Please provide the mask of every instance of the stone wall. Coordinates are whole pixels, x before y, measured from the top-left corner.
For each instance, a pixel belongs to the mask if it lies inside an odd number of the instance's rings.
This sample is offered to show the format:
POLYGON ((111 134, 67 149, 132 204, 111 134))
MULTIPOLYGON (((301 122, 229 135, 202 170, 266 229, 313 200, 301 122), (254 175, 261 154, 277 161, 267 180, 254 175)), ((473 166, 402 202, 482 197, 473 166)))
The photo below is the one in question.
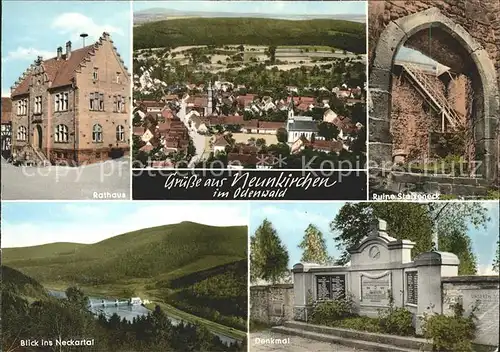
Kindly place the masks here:
POLYGON ((280 324, 284 321, 293 320, 294 290, 292 284, 279 284, 281 285, 257 286, 251 286, 250 291, 250 318, 251 320, 271 325, 276 325, 280 324))
MULTIPOLYGON (((482 164, 477 172, 493 184, 498 181, 499 167, 499 129, 500 101, 499 97, 500 73, 500 21, 495 14, 499 13, 500 3, 495 0, 480 1, 476 0, 461 0, 395 1, 387 0, 369 2, 369 47, 370 70, 369 87, 370 162, 382 168, 390 168, 393 156, 393 137, 391 133, 391 111, 393 103, 392 89, 393 61, 397 51, 401 45, 415 49, 451 68, 452 72, 457 75, 465 75, 469 78, 475 101, 471 110, 459 95, 463 93, 462 83, 449 85, 446 90, 453 95, 451 101, 462 113, 466 109, 474 124, 475 154, 482 164)), ((466 150, 467 155, 471 155, 472 150, 466 150)))
POLYGON ((442 278, 443 314, 453 315, 453 304, 458 303, 462 304, 466 314, 470 313, 474 306, 478 308, 474 313, 478 320, 477 321, 476 343, 495 346, 499 346, 499 291, 500 287, 499 280, 499 276, 459 276, 455 277, 446 277, 442 278))
MULTIPOLYGON (((477 41, 486 49, 497 70, 497 76, 500 84, 500 16, 500 2, 496 0, 438 0, 416 1, 400 1, 387 0, 383 1, 369 1, 369 40, 370 56, 372 57, 381 32, 390 21, 434 7, 438 8, 452 20, 463 27, 477 41)), ((416 37, 407 45, 427 54, 427 51, 432 50, 432 56, 444 65, 452 67, 464 60, 458 59, 452 54, 460 49, 452 46, 450 50, 442 50, 450 46, 450 42, 438 41, 438 50, 433 50, 428 45, 420 44, 420 38, 416 37)))

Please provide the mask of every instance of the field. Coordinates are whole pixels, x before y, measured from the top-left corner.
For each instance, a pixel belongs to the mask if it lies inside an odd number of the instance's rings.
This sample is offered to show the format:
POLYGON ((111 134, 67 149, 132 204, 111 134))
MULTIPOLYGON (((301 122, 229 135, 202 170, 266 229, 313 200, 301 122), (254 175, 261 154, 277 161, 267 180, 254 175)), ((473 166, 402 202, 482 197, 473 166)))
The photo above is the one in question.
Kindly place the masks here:
POLYGON ((81 288, 89 295, 118 298, 127 298, 135 296, 151 300, 155 303, 162 303, 163 307, 171 306, 179 308, 192 316, 190 322, 197 317, 214 321, 221 326, 227 326, 224 334, 241 338, 241 333, 236 330, 245 330, 246 323, 247 281, 246 275, 247 241, 247 227, 215 227, 188 222, 178 224, 149 228, 113 237, 95 244, 57 243, 25 248, 8 248, 3 250, 3 263, 33 278, 47 288, 64 290, 69 286, 75 285, 81 288))
POLYGON ((365 25, 361 23, 339 20, 318 19, 310 20, 288 20, 253 18, 197 18, 196 20, 190 19, 177 19, 165 21, 149 22, 134 28, 134 49, 144 49, 148 48, 188 46, 195 45, 212 45, 219 46, 244 43, 250 45, 308 45, 333 47, 356 53, 366 53, 365 25))

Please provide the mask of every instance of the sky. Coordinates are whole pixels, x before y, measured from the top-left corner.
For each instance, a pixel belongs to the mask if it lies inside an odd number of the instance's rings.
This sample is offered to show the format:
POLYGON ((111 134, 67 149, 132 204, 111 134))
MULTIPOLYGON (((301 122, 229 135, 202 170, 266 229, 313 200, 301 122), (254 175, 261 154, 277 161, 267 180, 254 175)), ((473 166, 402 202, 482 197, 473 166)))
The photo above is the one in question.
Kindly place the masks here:
MULTIPOLYGON (((329 225, 341 208, 344 202, 312 203, 313 202, 292 203, 265 202, 267 203, 251 203, 250 210, 249 232, 252 236, 266 217, 273 224, 289 254, 289 268, 299 262, 303 251, 297 247, 304 236, 304 232, 310 223, 316 225, 325 238, 329 255, 339 258, 340 254, 333 239, 335 234, 330 231, 329 225)), ((491 266, 496 249, 495 245, 499 235, 499 206, 497 202, 482 202, 488 210, 488 214, 491 219, 486 228, 475 229, 471 224, 469 228, 469 235, 472 241, 473 250, 478 258, 478 273, 485 275, 492 274, 491 266)))
POLYGON ((105 31, 109 32, 126 66, 130 69, 131 57, 131 3, 126 1, 2 1, 2 70, 2 96, 9 96, 10 88, 26 69, 39 55, 46 59, 56 56, 57 47, 62 46, 64 51, 66 41, 71 40, 74 48, 82 47, 82 40, 79 36, 83 31, 89 35, 86 39, 86 46, 98 40, 99 36, 105 31))
POLYGON ((339 2, 317 1, 313 2, 307 1, 296 1, 292 2, 282 1, 195 1, 191 0, 189 1, 135 1, 133 6, 134 12, 154 8, 166 8, 181 11, 195 11, 245 13, 265 13, 287 15, 293 14, 310 15, 325 14, 330 13, 339 15, 342 14, 366 14, 366 2, 362 1, 345 1, 339 2), (193 6, 194 1, 197 5, 193 6))
POLYGON ((216 226, 248 225, 248 203, 206 202, 137 202, 10 202, 2 203, 1 221, 2 227, 2 248, 30 246, 58 242, 95 243, 114 236, 140 229, 189 221, 216 226))

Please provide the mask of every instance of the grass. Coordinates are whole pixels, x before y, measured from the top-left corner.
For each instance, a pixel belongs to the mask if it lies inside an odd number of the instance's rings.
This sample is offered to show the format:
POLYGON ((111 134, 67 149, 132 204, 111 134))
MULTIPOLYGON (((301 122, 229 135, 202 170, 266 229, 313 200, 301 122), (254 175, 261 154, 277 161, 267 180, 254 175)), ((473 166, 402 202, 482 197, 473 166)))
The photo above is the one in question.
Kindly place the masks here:
MULTIPOLYGON (((220 268, 227 265, 230 271, 233 264, 247 259, 247 226, 217 227, 188 222, 182 223, 149 228, 120 235, 94 244, 58 243, 22 248, 7 248, 3 250, 3 263, 16 268, 20 272, 33 278, 45 287, 55 290, 65 291, 69 286, 79 286, 87 295, 107 298, 128 298, 136 295, 165 305, 178 292, 192 289, 197 283, 219 274, 220 268), (184 285, 171 285, 175 282, 182 282, 183 278, 189 278, 184 285)), ((240 280, 246 284, 247 278, 240 275, 233 284, 241 286, 240 280)), ((234 298, 228 293, 227 300, 230 309, 234 298)), ((200 318, 197 320, 207 325, 209 320, 200 318)), ((226 327, 225 335, 229 335, 230 327, 226 327)), ((226 291, 222 291, 222 300, 226 299, 224 295, 226 291)), ((246 293, 240 299, 246 299, 246 293)), ((220 330, 223 325, 217 324, 220 330)))
POLYGON ((254 320, 250 320, 250 325, 249 329, 250 333, 255 333, 263 331, 268 330, 273 326, 259 321, 254 320))

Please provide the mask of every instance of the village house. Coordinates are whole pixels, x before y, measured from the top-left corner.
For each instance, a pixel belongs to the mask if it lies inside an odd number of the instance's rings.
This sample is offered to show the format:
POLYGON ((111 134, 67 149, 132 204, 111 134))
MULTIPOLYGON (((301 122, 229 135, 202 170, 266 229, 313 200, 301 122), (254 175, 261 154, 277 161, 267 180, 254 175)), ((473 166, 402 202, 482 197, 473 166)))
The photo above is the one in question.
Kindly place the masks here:
POLYGON ((11 155, 12 149, 11 151, 12 146, 11 141, 12 143, 12 102, 10 98, 6 97, 2 97, 1 104, 1 154, 3 158, 8 159, 11 155))
POLYGON ((285 123, 281 122, 261 121, 259 123, 258 129, 258 133, 261 134, 267 134, 276 135, 278 130, 278 129, 283 128, 285 127, 285 123))
POLYGON ((13 136, 12 140, 13 150, 17 157, 42 164, 64 162, 76 165, 101 161, 111 158, 127 155, 129 150, 131 112, 130 107, 130 76, 108 33, 104 33, 96 43, 74 50, 71 42, 67 41, 64 54, 62 46, 57 48, 55 57, 45 60, 41 56, 31 65, 11 89, 11 96, 15 114, 12 122, 13 136))

